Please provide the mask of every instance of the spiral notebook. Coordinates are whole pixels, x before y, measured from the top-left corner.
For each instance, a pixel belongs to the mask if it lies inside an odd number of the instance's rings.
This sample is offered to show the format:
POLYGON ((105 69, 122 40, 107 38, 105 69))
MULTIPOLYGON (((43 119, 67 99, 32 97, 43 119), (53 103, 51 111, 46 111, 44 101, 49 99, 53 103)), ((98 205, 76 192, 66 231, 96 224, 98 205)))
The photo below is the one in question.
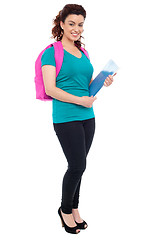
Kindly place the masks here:
POLYGON ((108 62, 102 70, 96 77, 92 82, 90 86, 89 87, 89 96, 95 96, 99 90, 103 87, 105 79, 110 75, 114 75, 118 70, 119 68, 116 63, 112 60, 109 60, 108 62))

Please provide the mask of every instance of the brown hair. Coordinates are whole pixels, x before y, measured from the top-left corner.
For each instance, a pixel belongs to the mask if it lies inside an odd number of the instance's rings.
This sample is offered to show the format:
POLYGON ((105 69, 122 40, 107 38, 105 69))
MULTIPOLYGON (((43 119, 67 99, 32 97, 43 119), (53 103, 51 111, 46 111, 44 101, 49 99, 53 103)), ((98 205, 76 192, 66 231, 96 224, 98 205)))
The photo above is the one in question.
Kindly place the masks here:
MULTIPOLYGON (((56 41, 60 41, 62 39, 63 35, 63 30, 60 25, 60 21, 62 21, 64 23, 67 16, 71 14, 82 15, 84 18, 85 20, 86 16, 86 12, 84 8, 80 5, 74 4, 68 4, 64 6, 64 7, 53 20, 53 23, 54 27, 52 29, 52 37, 50 38, 55 38, 56 41)), ((80 39, 76 41, 74 41, 75 44, 78 48, 79 49, 81 48, 81 44, 86 45, 81 42, 81 37, 83 38, 85 37, 80 36, 80 39)))

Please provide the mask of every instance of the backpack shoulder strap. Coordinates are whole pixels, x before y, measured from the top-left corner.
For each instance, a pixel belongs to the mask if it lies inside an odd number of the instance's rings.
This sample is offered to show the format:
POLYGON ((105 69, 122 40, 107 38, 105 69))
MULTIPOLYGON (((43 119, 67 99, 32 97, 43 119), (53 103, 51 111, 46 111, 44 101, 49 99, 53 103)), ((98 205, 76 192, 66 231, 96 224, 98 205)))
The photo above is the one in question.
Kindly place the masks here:
POLYGON ((63 61, 64 53, 63 46, 61 41, 56 41, 58 42, 54 42, 52 45, 54 46, 55 55, 53 56, 55 56, 56 70, 56 77, 57 77, 60 71, 63 61))
POLYGON ((87 57, 89 60, 89 56, 87 51, 82 47, 81 48, 81 49, 87 57))

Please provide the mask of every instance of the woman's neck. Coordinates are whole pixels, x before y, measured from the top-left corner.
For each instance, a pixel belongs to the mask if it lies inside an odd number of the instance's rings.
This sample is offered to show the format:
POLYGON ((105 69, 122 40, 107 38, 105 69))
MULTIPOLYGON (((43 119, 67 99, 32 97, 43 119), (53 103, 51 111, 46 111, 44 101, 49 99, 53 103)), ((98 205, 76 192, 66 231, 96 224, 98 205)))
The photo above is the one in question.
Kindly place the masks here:
POLYGON ((64 35, 61 41, 64 48, 65 47, 72 49, 76 47, 74 43, 74 41, 71 41, 66 38, 65 39, 64 35))

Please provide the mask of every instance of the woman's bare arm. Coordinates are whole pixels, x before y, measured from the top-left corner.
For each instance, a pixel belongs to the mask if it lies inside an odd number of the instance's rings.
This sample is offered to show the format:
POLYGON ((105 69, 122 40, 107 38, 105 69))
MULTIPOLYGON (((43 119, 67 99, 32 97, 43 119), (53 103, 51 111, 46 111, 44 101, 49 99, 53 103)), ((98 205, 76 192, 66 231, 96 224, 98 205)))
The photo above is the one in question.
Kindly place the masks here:
POLYGON ((56 87, 56 67, 55 67, 51 65, 46 65, 42 66, 42 72, 45 89, 46 94, 58 100, 65 102, 72 103, 80 105, 87 107, 92 107, 92 105, 96 97, 89 97, 87 96, 79 97, 66 92, 61 89, 56 87))
POLYGON ((55 67, 51 65, 44 65, 43 67, 42 65, 42 70, 43 78, 45 89, 46 94, 58 100, 71 103, 80 104, 79 97, 73 95, 66 92, 61 89, 56 87, 56 67, 55 67))

